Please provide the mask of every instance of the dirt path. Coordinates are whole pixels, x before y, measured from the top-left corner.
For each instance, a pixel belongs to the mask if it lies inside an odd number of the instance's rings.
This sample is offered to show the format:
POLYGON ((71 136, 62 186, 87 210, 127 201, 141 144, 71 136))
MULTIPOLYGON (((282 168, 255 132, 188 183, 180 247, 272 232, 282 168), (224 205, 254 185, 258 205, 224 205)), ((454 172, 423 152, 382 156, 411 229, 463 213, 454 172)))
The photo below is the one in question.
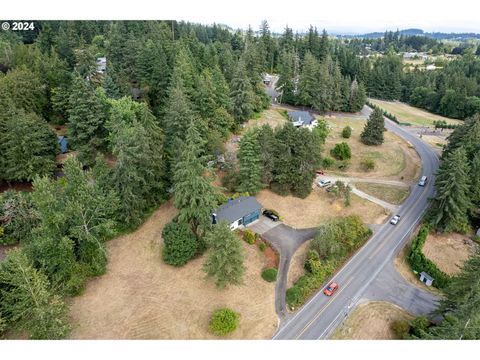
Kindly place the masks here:
POLYGON ((71 337, 75 339, 210 339, 215 338, 208 331, 208 322, 211 314, 216 308, 229 307, 241 314, 240 327, 227 338, 232 339, 269 339, 277 328, 278 320, 275 311, 275 284, 264 281, 260 275, 264 262, 264 257, 256 246, 250 246, 243 242, 247 257, 245 264, 247 269, 244 278, 244 285, 218 290, 212 281, 206 280, 202 267, 204 257, 197 258, 180 268, 174 268, 163 263, 160 256, 162 243, 161 234, 163 228, 177 213, 171 202, 163 205, 135 232, 111 240, 108 244, 109 261, 106 275, 90 280, 83 295, 71 299, 71 319, 74 328, 71 337))
POLYGON ((391 204, 375 197, 359 190, 354 186, 352 186, 352 192, 358 196, 377 204, 389 210, 394 212, 398 209, 398 205, 391 204))

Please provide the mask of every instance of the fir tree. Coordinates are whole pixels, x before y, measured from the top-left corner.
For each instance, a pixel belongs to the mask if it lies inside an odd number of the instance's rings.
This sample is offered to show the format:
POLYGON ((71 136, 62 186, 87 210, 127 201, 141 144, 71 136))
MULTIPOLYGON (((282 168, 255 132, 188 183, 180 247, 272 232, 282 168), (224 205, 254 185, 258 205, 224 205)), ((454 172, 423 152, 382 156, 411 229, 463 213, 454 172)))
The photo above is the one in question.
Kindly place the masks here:
POLYGON ((348 111, 352 112, 356 112, 361 111, 366 101, 366 92, 364 87, 363 84, 358 84, 357 80, 353 80, 350 87, 349 98, 349 109, 348 111))
POLYGON ((480 209, 480 152, 477 152, 473 159, 471 164, 470 175, 469 177, 471 182, 471 199, 474 204, 480 209))
POLYGON ((233 115, 236 121, 243 122, 251 117, 253 113, 254 101, 254 94, 249 80, 245 69, 245 65, 243 61, 240 61, 237 67, 237 70, 231 84, 231 91, 230 95, 232 100, 233 106, 233 115))
POLYGON ((435 226, 447 232, 456 231, 464 233, 469 229, 468 222, 468 214, 472 206, 470 196, 469 166, 464 148, 458 148, 447 155, 439 169, 435 180, 435 184, 437 192, 435 199, 433 210, 433 222, 435 226))
POLYGON ((238 154, 239 165, 240 169, 239 174, 239 179, 238 192, 247 192, 254 196, 262 187, 261 179, 262 175, 260 152, 260 144, 258 143, 257 132, 249 131, 242 137, 238 154))
POLYGON ((216 285, 220 288, 224 288, 228 285, 239 285, 243 283, 243 277, 245 270, 244 262, 245 258, 245 254, 240 239, 230 229, 226 223, 222 222, 215 225, 212 230, 207 233, 205 239, 208 249, 207 261, 202 266, 208 277, 214 277, 216 285))
POLYGON ((381 145, 384 140, 384 134, 383 136, 384 128, 384 119, 382 110, 376 107, 368 119, 361 136, 361 140, 364 144, 369 145, 381 145))

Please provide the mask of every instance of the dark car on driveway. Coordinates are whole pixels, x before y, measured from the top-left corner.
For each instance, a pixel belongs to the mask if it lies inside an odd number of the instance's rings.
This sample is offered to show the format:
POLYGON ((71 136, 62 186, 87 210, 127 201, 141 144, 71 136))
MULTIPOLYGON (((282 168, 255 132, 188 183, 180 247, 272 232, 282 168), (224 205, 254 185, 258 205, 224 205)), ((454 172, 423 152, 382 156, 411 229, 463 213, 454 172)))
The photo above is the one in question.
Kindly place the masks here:
POLYGON ((267 217, 273 221, 278 221, 279 219, 279 217, 270 210, 264 210, 263 213, 263 215, 267 217))

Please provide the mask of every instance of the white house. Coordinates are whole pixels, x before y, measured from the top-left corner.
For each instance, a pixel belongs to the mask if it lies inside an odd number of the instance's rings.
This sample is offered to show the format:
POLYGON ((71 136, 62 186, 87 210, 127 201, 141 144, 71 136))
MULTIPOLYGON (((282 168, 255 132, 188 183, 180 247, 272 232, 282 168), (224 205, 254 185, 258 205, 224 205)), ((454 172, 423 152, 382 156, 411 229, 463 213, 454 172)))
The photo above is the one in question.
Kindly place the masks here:
POLYGON ((302 127, 307 128, 311 131, 316 125, 317 127, 318 122, 313 115, 312 115, 307 111, 289 111, 287 114, 293 125, 298 128, 298 127, 302 127))
POLYGON ((102 73, 102 74, 106 72, 107 62, 107 61, 106 57, 100 57, 96 59, 97 71, 97 73, 102 73))

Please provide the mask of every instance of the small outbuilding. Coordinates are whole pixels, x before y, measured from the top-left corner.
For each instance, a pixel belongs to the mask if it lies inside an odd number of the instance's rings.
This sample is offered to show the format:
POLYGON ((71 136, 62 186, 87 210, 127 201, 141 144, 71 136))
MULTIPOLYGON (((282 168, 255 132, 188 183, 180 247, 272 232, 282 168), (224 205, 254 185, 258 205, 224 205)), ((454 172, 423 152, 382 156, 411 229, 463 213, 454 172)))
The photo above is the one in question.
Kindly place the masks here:
POLYGON ((101 73, 102 74, 106 72, 107 65, 107 61, 106 57, 100 57, 96 59, 97 73, 101 73))
POLYGON ((66 137, 64 136, 58 136, 57 139, 60 149, 60 153, 63 154, 67 152, 68 150, 68 141, 66 137))
POLYGON ((425 283, 426 286, 431 286, 434 280, 434 279, 425 272, 421 272, 420 275, 420 281, 424 283, 425 283))
POLYGON ((251 196, 247 197, 243 196, 236 199, 231 199, 226 203, 222 205, 212 213, 212 223, 216 224, 224 220, 229 225, 231 230, 235 230, 240 226, 245 226, 259 219, 261 214, 262 206, 256 199, 257 198, 251 196))
POLYGON ((310 130, 317 125, 317 121, 313 115, 307 111, 289 111, 287 114, 293 125, 298 128, 298 127, 302 127, 309 128, 310 130))

